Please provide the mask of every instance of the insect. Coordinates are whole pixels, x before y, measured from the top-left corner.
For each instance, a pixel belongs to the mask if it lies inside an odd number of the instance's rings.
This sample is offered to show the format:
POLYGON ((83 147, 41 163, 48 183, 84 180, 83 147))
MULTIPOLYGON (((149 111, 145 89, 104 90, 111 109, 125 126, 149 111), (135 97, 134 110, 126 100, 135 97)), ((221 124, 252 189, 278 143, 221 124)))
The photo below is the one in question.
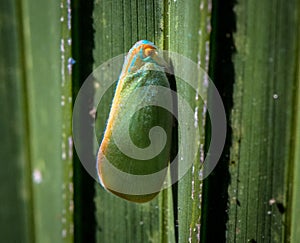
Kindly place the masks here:
POLYGON ((149 201, 155 197, 160 191, 166 176, 166 171, 170 158, 171 136, 173 116, 170 111, 158 105, 161 103, 172 105, 172 98, 170 92, 161 93, 160 90, 170 90, 169 82, 164 71, 168 66, 164 59, 159 53, 158 49, 152 42, 145 40, 141 40, 134 45, 127 54, 117 85, 103 138, 98 151, 97 160, 97 170, 100 183, 105 189, 122 198, 131 201, 140 203, 149 201), (165 137, 161 135, 160 131, 151 129, 161 127, 165 133, 165 137), (148 180, 148 175, 155 175, 154 179, 148 180), (143 180, 135 180, 136 176, 143 180), (161 143, 163 139, 166 143, 161 143), (130 141, 126 140, 129 136, 130 141), (154 153, 153 157, 149 156, 154 153))

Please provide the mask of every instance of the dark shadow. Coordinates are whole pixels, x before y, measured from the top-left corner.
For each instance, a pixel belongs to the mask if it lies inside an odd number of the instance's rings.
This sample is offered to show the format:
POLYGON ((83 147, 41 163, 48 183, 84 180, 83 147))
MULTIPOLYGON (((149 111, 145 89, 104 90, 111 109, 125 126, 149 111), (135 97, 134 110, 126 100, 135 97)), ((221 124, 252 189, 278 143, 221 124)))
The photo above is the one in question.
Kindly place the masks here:
POLYGON ((225 146, 221 157, 214 171, 204 180, 203 191, 201 228, 201 242, 226 242, 226 224, 228 220, 227 209, 228 211, 228 188, 230 181, 229 167, 230 161, 230 151, 232 135, 232 131, 230 121, 230 116, 233 106, 233 90, 235 74, 232 58, 236 51, 233 38, 233 34, 236 30, 236 18, 233 9, 235 4, 235 0, 213 0, 212 21, 210 68, 209 75, 214 82, 222 98, 225 107, 227 122, 227 132, 225 146))
MULTIPOLYGON (((94 46, 93 39, 94 32, 92 15, 93 11, 93 1, 75 0, 72 3, 72 56, 76 63, 73 66, 73 103, 82 84, 92 71, 93 63, 93 55, 92 51, 94 46)), ((96 222, 94 214, 95 213, 94 196, 95 192, 94 185, 95 181, 85 170, 77 156, 75 148, 74 149, 74 206, 74 242, 89 242, 91 243, 96 242, 95 232, 96 222)), ((86 147, 85 144, 82 144, 84 150, 87 153, 91 154, 91 159, 93 154, 93 148, 86 147)), ((93 137, 93 129, 92 125, 90 131, 85 131, 85 137, 89 136, 92 141, 93 137)), ((79 120, 81 115, 85 116, 89 116, 89 114, 77 114, 79 120)), ((91 99, 91 108, 94 102, 91 99)), ((92 123, 92 116, 91 118, 91 125, 92 123)))
MULTIPOLYGON (((178 156, 177 158, 178 152, 178 120, 175 118, 178 117, 178 99, 177 95, 172 95, 174 96, 172 97, 173 101, 173 116, 172 137, 171 154, 170 159, 171 163, 178 163, 178 156)), ((175 240, 177 243, 179 238, 178 231, 178 165, 177 168, 171 172, 172 190, 172 194, 173 210, 174 224, 175 240), (172 183, 175 182, 174 184, 172 183)), ((170 85, 170 89, 175 93, 177 94, 177 89, 175 75, 173 75, 174 71, 173 65, 170 59, 170 73, 166 73, 170 85)))

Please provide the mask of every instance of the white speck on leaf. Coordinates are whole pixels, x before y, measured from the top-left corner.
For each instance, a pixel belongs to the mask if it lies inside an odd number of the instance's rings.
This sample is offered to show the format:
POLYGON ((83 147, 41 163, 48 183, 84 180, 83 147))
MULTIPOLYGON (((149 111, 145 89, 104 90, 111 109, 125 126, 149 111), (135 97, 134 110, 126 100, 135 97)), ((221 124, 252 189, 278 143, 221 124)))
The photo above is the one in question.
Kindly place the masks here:
POLYGON ((33 180, 36 184, 40 184, 41 183, 43 179, 42 178, 42 174, 40 170, 36 169, 34 169, 33 174, 33 180))

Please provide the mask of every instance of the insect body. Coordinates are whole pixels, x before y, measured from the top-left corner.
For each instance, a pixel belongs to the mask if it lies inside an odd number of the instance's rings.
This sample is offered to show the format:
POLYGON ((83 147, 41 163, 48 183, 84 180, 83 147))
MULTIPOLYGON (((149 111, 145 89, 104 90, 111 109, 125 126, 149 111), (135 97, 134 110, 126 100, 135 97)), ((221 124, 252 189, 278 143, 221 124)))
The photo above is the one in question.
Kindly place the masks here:
POLYGON ((155 44, 145 40, 136 43, 130 50, 126 57, 118 82, 109 116, 103 138, 97 156, 97 170, 100 182, 104 188, 118 196, 130 201, 137 202, 147 202, 156 196, 159 192, 165 179, 166 171, 170 157, 171 131, 173 118, 171 112, 160 106, 160 104, 168 104, 172 107, 172 99, 168 80, 164 71, 167 65, 163 58, 159 54, 155 44))

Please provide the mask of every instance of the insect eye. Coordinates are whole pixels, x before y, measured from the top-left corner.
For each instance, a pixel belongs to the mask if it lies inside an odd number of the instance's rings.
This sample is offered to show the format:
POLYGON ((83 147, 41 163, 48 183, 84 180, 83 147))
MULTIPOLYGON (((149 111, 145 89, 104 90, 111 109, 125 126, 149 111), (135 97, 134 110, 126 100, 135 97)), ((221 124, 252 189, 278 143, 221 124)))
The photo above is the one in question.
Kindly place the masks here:
POLYGON ((157 50, 154 46, 148 45, 144 45, 140 52, 141 58, 142 61, 147 62, 156 63, 156 60, 155 60, 158 53, 157 54, 157 50))
POLYGON ((152 47, 148 47, 144 49, 144 57, 148 57, 153 55, 155 53, 155 49, 152 47))

